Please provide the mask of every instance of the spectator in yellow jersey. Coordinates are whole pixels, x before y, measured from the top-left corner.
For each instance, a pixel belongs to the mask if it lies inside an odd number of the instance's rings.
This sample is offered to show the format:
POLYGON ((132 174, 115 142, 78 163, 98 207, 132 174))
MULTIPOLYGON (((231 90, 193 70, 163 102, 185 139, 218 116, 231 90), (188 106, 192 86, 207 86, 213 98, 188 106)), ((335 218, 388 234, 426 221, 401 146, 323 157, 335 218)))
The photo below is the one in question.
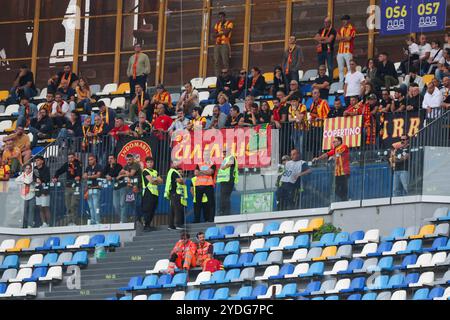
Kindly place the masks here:
POLYGON ((215 75, 219 77, 221 69, 229 69, 230 63, 229 63, 231 56, 231 47, 230 42, 232 34, 232 30, 234 26, 232 21, 226 19, 226 12, 219 12, 219 21, 215 24, 214 29, 214 35, 216 40, 215 45, 214 51, 215 71, 215 75))

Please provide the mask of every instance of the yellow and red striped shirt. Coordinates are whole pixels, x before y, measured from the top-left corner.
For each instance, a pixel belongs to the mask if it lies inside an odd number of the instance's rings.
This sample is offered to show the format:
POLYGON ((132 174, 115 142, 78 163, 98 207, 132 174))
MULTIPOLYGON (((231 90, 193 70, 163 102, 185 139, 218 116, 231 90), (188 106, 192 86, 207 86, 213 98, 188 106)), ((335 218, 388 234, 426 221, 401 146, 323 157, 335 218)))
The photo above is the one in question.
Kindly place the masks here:
POLYGON ((341 145, 329 151, 327 154, 330 157, 334 156, 335 160, 335 176, 339 176, 350 175, 350 166, 349 153, 349 149, 347 145, 341 144, 341 145))
POLYGON ((319 98, 318 100, 311 105, 310 110, 311 122, 312 126, 317 127, 322 127, 323 125, 323 120, 327 118, 330 110, 330 108, 327 101, 319 98))
MULTIPOLYGON (((216 23, 214 28, 217 33, 221 33, 222 32, 226 29, 228 29, 232 30, 234 26, 232 22, 230 21, 226 21, 222 26, 222 23, 220 21, 216 23)), ((230 44, 230 43, 232 32, 230 31, 227 37, 225 34, 220 35, 216 37, 216 43, 217 45, 230 44)))
POLYGON ((338 54, 342 54, 349 53, 353 54, 354 48, 354 39, 356 35, 356 30, 353 25, 349 23, 347 26, 343 27, 340 29, 338 34, 342 37, 351 37, 351 40, 347 41, 341 41, 339 44, 338 54))

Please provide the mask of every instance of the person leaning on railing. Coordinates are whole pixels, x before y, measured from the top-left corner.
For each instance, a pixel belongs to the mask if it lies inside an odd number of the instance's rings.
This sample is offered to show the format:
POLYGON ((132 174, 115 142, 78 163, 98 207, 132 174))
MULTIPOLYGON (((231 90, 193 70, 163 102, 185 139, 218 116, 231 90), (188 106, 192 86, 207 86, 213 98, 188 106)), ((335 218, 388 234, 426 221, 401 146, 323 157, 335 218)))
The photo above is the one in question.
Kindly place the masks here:
POLYGON ((225 125, 226 128, 233 128, 238 127, 241 120, 243 116, 240 112, 240 110, 238 106, 235 105, 231 107, 230 114, 227 118, 225 125))
POLYGON ((140 182, 139 180, 141 176, 141 166, 136 162, 133 154, 126 154, 126 164, 120 172, 116 179, 120 181, 123 179, 122 183, 126 184, 126 186, 120 189, 121 207, 120 214, 121 212, 121 223, 125 223, 128 222, 128 214, 134 215, 137 219, 136 212, 136 204, 140 202, 140 196, 139 192, 140 186, 139 187, 140 182))

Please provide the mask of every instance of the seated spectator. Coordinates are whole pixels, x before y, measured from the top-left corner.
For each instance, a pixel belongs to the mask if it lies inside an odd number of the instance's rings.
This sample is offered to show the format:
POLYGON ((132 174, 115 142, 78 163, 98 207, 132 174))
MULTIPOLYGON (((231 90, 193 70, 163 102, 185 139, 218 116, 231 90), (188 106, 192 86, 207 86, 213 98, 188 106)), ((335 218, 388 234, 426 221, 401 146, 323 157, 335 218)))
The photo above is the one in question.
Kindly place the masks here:
POLYGON ((431 45, 427 42, 427 38, 425 34, 421 34, 419 38, 419 58, 418 62, 417 60, 415 65, 418 69, 421 76, 425 74, 429 70, 429 66, 427 62, 431 55, 431 45))
POLYGON ((447 108, 448 108, 447 104, 449 103, 450 99, 450 77, 444 77, 443 81, 442 79, 442 84, 441 93, 443 97, 443 102, 442 107, 447 108))
POLYGON ((439 61, 442 59, 443 55, 443 49, 441 48, 441 44, 439 40, 435 40, 431 42, 431 48, 430 57, 427 62, 429 66, 429 68, 427 74, 435 74, 436 71, 438 67, 439 61))
POLYGON ((189 233, 183 232, 181 234, 180 239, 175 245, 170 254, 170 256, 176 255, 176 259, 175 264, 177 268, 185 270, 190 270, 190 268, 194 268, 197 266, 196 259, 196 254, 197 246, 192 240, 191 242, 189 233))
POLYGON ((102 119, 99 115, 95 115, 94 119, 94 123, 92 127, 90 133, 89 131, 88 136, 90 139, 90 143, 94 145, 98 144, 102 142, 102 138, 107 134, 104 131, 104 125, 102 119))
POLYGON ((123 118, 121 117, 116 117, 115 121, 115 125, 113 129, 112 128, 108 134, 114 138, 117 142, 120 138, 120 137, 128 135, 130 130, 129 126, 125 124, 123 118))
POLYGON ((422 109, 425 109, 427 113, 427 117, 430 118, 438 118, 441 114, 442 113, 440 108, 443 101, 442 93, 440 91, 435 85, 434 82, 430 82, 427 87, 427 88, 422 104, 422 109))
POLYGON ((223 113, 218 105, 216 105, 213 110, 213 115, 209 124, 210 125, 207 125, 206 129, 220 129, 224 128, 227 120, 227 115, 224 114, 226 113, 223 113))
MULTIPOLYGON (((320 93, 319 89, 313 89, 312 94, 313 102, 310 107, 310 121, 312 126, 315 127, 323 127, 323 123, 324 121, 328 116, 330 109, 327 100, 323 99, 320 98, 320 93)), ((297 149, 300 151, 301 153, 301 149, 297 149)))
POLYGON ((184 109, 185 115, 189 115, 189 118, 192 113, 193 108, 199 106, 199 94, 197 90, 193 88, 192 84, 188 81, 184 86, 185 90, 182 94, 178 102, 177 103, 176 108, 179 109, 180 107, 184 109))
POLYGON ((134 124, 130 126, 130 135, 131 135, 136 138, 141 138, 147 135, 151 134, 151 123, 146 119, 146 115, 144 112, 140 112, 138 117, 138 121, 134 123, 134 124))
POLYGON ((269 104, 267 101, 263 101, 261 105, 257 119, 258 124, 270 124, 272 121, 272 116, 273 118, 272 111, 270 108, 269 104))
POLYGON ((273 101, 274 107, 272 111, 273 115, 273 122, 275 125, 276 129, 281 129, 282 125, 282 123, 284 123, 288 121, 288 109, 285 104, 282 104, 278 98, 274 100, 273 101))
POLYGON ((255 97, 259 96, 264 94, 266 86, 265 77, 261 74, 261 70, 257 67, 253 67, 251 70, 251 77, 249 80, 249 85, 248 89, 241 94, 241 99, 245 98, 245 96, 249 95, 255 97))
POLYGON ((300 98, 298 99, 302 100, 302 94, 300 90, 299 83, 295 80, 291 80, 289 86, 289 92, 287 96, 283 99, 280 101, 284 103, 291 100, 294 96, 300 98))
POLYGON ((425 84, 422 79, 422 77, 418 75, 417 70, 415 67, 411 67, 408 75, 406 75, 404 81, 400 87, 405 91, 409 88, 409 86, 413 83, 417 84, 419 86, 419 90, 422 91, 425 86, 425 84))
POLYGON ((52 120, 49 116, 45 108, 41 108, 38 113, 38 118, 32 119, 30 124, 29 131, 33 134, 33 138, 32 147, 33 147, 37 144, 38 140, 46 139, 50 138, 53 131, 53 124, 52 120))
POLYGON ((382 97, 379 104, 379 111, 382 112, 391 112, 391 108, 393 100, 392 99, 388 90, 383 90, 382 93, 382 97))
POLYGON ((240 110, 238 106, 235 105, 231 107, 230 114, 227 118, 225 125, 226 128, 233 128, 238 127, 242 117, 244 116, 240 113, 240 110))
POLYGON ((150 106, 147 113, 147 120, 151 122, 153 119, 154 112, 155 108, 158 104, 162 104, 165 106, 166 110, 166 114, 170 115, 170 116, 175 114, 170 93, 164 88, 163 84, 160 84, 156 86, 156 92, 153 96, 150 102, 150 106))
POLYGON ((178 131, 182 130, 186 130, 189 124, 190 120, 188 120, 185 116, 184 112, 182 108, 181 108, 177 110, 177 118, 172 123, 168 130, 173 139, 174 137, 173 135, 178 131))
POLYGON ((74 111, 73 110, 70 114, 70 120, 66 122, 66 126, 60 130, 59 134, 58 135, 58 140, 70 138, 78 138, 83 136, 83 132, 81 122, 79 118, 79 115, 74 111))
POLYGON ((203 268, 206 262, 206 261, 210 259, 210 255, 213 248, 212 244, 205 240, 205 236, 204 232, 198 232, 197 235, 198 242, 196 245, 196 258, 195 258, 197 266, 203 268))
POLYGON ((33 72, 30 71, 27 65, 22 65, 19 70, 15 77, 12 87, 10 90, 10 98, 6 101, 10 104, 18 103, 21 98, 29 99, 37 95, 37 91, 35 85, 33 72))
POLYGON ((205 272, 209 271, 210 272, 212 273, 224 269, 223 265, 220 260, 217 259, 213 252, 213 247, 211 247, 206 259, 203 265, 202 271, 205 272))
POLYGON ((14 175, 20 171, 23 164, 22 157, 22 153, 20 149, 16 146, 14 144, 13 138, 5 141, 5 148, 3 151, 2 158, 3 162, 9 166, 11 175, 14 175))
POLYGON ((406 59, 401 62, 400 71, 401 69, 402 74, 407 74, 410 72, 410 68, 417 64, 417 62, 419 59, 419 47, 415 41, 415 37, 413 36, 408 36, 406 43, 408 46, 407 48, 403 50, 406 57, 406 59))
POLYGON ((443 55, 438 64, 437 69, 435 73, 435 77, 440 81, 445 77, 446 77, 450 76, 450 70, 449 72, 450 66, 450 48, 447 48, 443 51, 443 55))
POLYGON ((58 74, 54 73, 53 73, 47 82, 47 92, 50 93, 55 94, 58 88, 58 74))
POLYGON ((229 100, 226 94, 222 93, 219 93, 218 98, 217 96, 218 105, 220 108, 221 112, 225 114, 227 116, 229 115, 231 107, 231 105, 229 102, 229 100))
POLYGON ((31 145, 30 138, 24 132, 24 128, 20 126, 19 125, 16 129, 15 133, 12 134, 4 138, 4 142, 11 140, 13 141, 13 146, 18 148, 20 150, 21 154, 21 158, 23 159, 23 163, 28 163, 28 162, 31 158, 32 154, 31 149, 31 145))
POLYGON ((79 78, 76 74, 72 72, 72 68, 70 64, 66 63, 68 64, 64 64, 63 71, 58 73, 55 84, 57 89, 64 87, 65 84, 68 84, 68 86, 73 88, 77 86, 79 78))
POLYGON ((321 65, 320 67, 319 65, 319 72, 318 70, 319 75, 314 81, 313 85, 312 86, 313 89, 319 89, 320 94, 320 98, 323 99, 327 100, 329 96, 329 91, 332 81, 329 76, 326 75, 326 73, 327 69, 325 65, 321 65))
POLYGON ((86 113, 90 114, 92 109, 91 105, 94 101, 91 96, 91 92, 90 87, 87 81, 84 77, 80 77, 78 85, 76 87, 76 92, 77 96, 76 101, 77 105, 76 109, 86 113))
POLYGON ((67 118, 70 114, 70 109, 69 104, 62 99, 62 95, 58 92, 55 96, 55 102, 52 107, 52 112, 49 117, 53 120, 53 125, 59 129, 63 127, 64 127, 67 118))
POLYGON ((207 122, 206 118, 201 116, 201 108, 199 107, 194 107, 192 113, 192 118, 188 125, 187 126, 187 130, 203 130, 206 126, 206 122, 207 122))
POLYGON ((349 106, 347 107, 343 114, 344 117, 355 116, 364 114, 363 113, 363 103, 359 103, 358 98, 356 97, 351 97, 349 106))
POLYGON ((135 122, 140 112, 144 112, 146 115, 148 120, 152 119, 154 110, 150 106, 150 99, 149 95, 145 92, 143 88, 140 84, 135 84, 135 95, 132 100, 130 105, 129 114, 129 122, 135 122))
POLYGON ((50 115, 51 114, 53 110, 53 106, 55 103, 55 97, 54 93, 50 92, 48 92, 46 96, 46 102, 42 105, 38 111, 42 109, 44 109, 46 110, 48 115, 50 115))
POLYGON ((245 93, 249 85, 250 85, 248 77, 247 72, 246 70, 241 70, 239 74, 239 76, 237 80, 237 84, 236 89, 232 91, 233 95, 232 101, 233 99, 233 101, 239 98, 240 99, 244 99, 240 97, 246 96, 245 95, 245 93))
POLYGON ((29 127, 31 120, 36 118, 38 113, 38 110, 36 105, 29 102, 29 99, 26 97, 22 97, 20 100, 19 113, 18 111, 19 114, 17 122, 17 126, 25 127, 29 127))
POLYGON ((369 58, 371 59, 368 59, 366 65, 362 70, 362 72, 365 76, 366 83, 368 82, 372 82, 375 78, 376 77, 377 69, 375 64, 375 60, 373 58, 369 58))
POLYGON ((173 122, 172 118, 166 115, 165 112, 165 108, 163 104, 159 104, 156 109, 156 117, 154 117, 152 124, 153 128, 152 128, 155 135, 156 135, 161 141, 164 137, 163 133, 168 132, 168 130, 173 122))
POLYGON ((239 126, 253 126, 257 125, 258 121, 257 122, 259 111, 259 107, 257 103, 253 102, 249 109, 248 107, 247 109, 247 103, 246 105, 246 109, 244 113, 242 118, 240 120, 239 126))
POLYGON ((115 122, 116 114, 114 110, 106 106, 106 104, 102 101, 98 101, 97 105, 99 109, 99 114, 101 117, 104 124, 104 129, 105 133, 109 133, 114 126, 115 126, 115 122))
POLYGON ((406 98, 406 111, 412 111, 416 112, 419 111, 422 105, 422 101, 419 87, 416 83, 412 83, 409 87, 408 94, 406 98))
POLYGON ((374 94, 368 97, 368 102, 366 103, 362 102, 358 102, 358 100, 355 96, 350 98, 350 104, 348 108, 344 112, 344 117, 356 116, 361 115, 363 116, 363 125, 364 129, 363 131, 365 139, 366 144, 375 144, 375 130, 376 126, 373 120, 373 116, 370 109, 370 105, 373 105, 375 110, 377 109, 377 96, 374 94))
POLYGON ((278 91, 276 94, 276 98, 279 100, 281 105, 285 106, 288 100, 288 98, 286 94, 282 91, 278 91))
POLYGON ((363 91, 359 98, 360 98, 360 100, 366 101, 367 98, 372 94, 376 94, 376 91, 374 86, 371 81, 366 83, 364 83, 363 87, 363 91))
POLYGON ((76 93, 75 89, 69 86, 70 85, 66 82, 59 88, 58 89, 55 95, 55 100, 57 100, 57 95, 61 95, 62 100, 64 100, 69 106, 69 110, 72 111, 76 109, 76 101, 75 97, 76 93))
POLYGON ((377 70, 376 75, 372 82, 375 86, 375 87, 378 92, 383 87, 389 91, 391 87, 398 85, 399 82, 397 72, 395 68, 394 63, 389 60, 387 52, 383 52, 379 54, 378 59, 377 70))
POLYGON ((343 116, 345 110, 342 105, 342 102, 340 98, 336 98, 334 104, 333 108, 330 111, 328 115, 328 118, 344 117, 343 116))
POLYGON ((276 66, 274 70, 274 81, 273 86, 271 89, 271 94, 274 95, 279 91, 283 91, 286 95, 288 92, 288 82, 285 74, 280 66, 276 66))
POLYGON ((406 100, 405 95, 403 90, 399 89, 395 89, 394 99, 391 102, 391 112, 395 113, 399 112, 403 112, 406 111, 406 100))
POLYGON ((10 166, 3 160, 3 154, 0 158, 0 181, 9 181, 11 172, 10 170, 10 166))
POLYGON ((216 84, 216 88, 214 92, 210 98, 213 99, 217 99, 216 102, 218 102, 218 97, 220 93, 224 93, 228 98, 230 102, 230 103, 234 103, 234 94, 238 91, 236 78, 229 72, 229 69, 222 69, 221 73, 217 78, 216 84))

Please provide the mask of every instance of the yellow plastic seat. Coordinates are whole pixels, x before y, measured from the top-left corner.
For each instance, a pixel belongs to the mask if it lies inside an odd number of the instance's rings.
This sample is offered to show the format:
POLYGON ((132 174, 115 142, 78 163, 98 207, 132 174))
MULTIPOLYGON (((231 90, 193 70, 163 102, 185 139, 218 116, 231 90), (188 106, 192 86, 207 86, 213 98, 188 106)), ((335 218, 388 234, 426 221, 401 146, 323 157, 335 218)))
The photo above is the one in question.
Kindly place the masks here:
POLYGON ((435 76, 431 74, 426 74, 428 75, 424 75, 422 78, 423 81, 425 85, 428 85, 435 77, 435 76))
POLYGON ((1 90, 3 91, 0 91, 0 101, 5 101, 9 96, 9 91, 5 90, 1 90))
POLYGON ((312 261, 320 261, 325 260, 329 257, 335 256, 337 251, 337 246, 329 246, 331 247, 326 247, 322 252, 321 256, 316 258, 313 258, 312 261))
POLYGON ((121 83, 116 91, 112 92, 113 95, 120 95, 125 94, 130 92, 130 84, 128 83, 121 83))
MULTIPOLYGON (((333 71, 333 79, 338 79, 339 77, 339 69, 337 68, 336 67, 333 71)), ((346 75, 347 71, 347 67, 344 67, 344 75, 346 75)))
POLYGON ((31 239, 27 238, 22 238, 17 241, 14 247, 15 248, 7 249, 6 252, 19 252, 23 249, 29 248, 31 239))
POLYGON ((419 234, 410 236, 409 238, 412 239, 420 239, 426 236, 426 235, 430 235, 434 233, 435 227, 436 226, 429 224, 431 225, 426 225, 420 228, 419 234))
POLYGON ((273 110, 274 108, 274 104, 272 100, 268 100, 267 102, 270 108, 270 110, 273 110))
POLYGON ((4 129, 4 132, 10 134, 8 133, 13 133, 16 129, 17 124, 17 120, 15 120, 12 124, 11 128, 4 129))
POLYGON ((324 219, 322 218, 315 218, 310 221, 307 228, 300 229, 299 232, 311 232, 316 230, 320 228, 324 223, 324 219))
POLYGON ((263 76, 265 79, 266 83, 273 83, 274 79, 274 75, 273 72, 267 72, 263 74, 263 76))

